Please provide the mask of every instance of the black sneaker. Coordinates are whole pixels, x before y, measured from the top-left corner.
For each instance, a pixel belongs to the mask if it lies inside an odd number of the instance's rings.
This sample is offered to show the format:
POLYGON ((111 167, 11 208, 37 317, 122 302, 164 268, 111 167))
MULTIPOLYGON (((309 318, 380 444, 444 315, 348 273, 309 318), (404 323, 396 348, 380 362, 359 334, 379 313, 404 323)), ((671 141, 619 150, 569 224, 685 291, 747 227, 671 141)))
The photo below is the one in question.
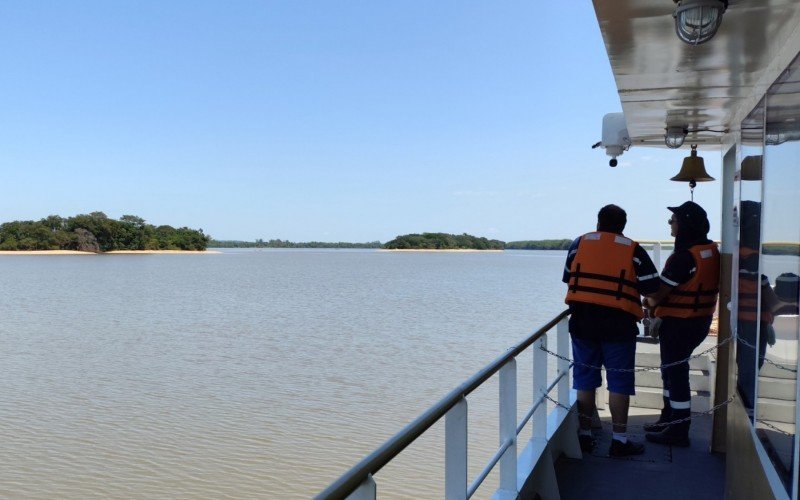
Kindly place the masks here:
POLYGON ((647 432, 659 432, 665 429, 669 425, 669 421, 663 421, 659 419, 658 421, 643 425, 643 429, 647 432))
POLYGON ((609 457, 623 457, 643 454, 645 450, 644 446, 629 439, 624 443, 613 438, 609 450, 609 457))
POLYGON ((644 436, 648 441, 659 444, 662 444, 670 446, 683 447, 690 447, 690 442, 687 433, 680 432, 673 429, 669 426, 660 432, 648 433, 644 436))
POLYGON ((594 450, 595 446, 595 439, 590 435, 579 435, 578 437, 580 445, 581 450, 586 453, 590 453, 594 450))

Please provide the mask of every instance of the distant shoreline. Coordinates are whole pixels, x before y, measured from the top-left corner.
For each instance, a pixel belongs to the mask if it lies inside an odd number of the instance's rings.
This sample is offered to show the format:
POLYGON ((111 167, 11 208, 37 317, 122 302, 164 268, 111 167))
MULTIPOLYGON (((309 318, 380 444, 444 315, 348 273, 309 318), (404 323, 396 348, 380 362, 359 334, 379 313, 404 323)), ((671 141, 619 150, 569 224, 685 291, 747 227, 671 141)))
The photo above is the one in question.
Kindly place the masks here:
POLYGON ((506 250, 490 249, 492 250, 470 249, 378 249, 379 252, 426 252, 449 253, 474 253, 478 252, 483 253, 501 253, 506 250))
POLYGON ((119 254, 135 254, 139 255, 160 254, 221 254, 222 252, 215 250, 196 251, 184 250, 118 250, 98 253, 69 250, 22 250, 20 251, 0 251, 0 256, 7 255, 96 255, 119 254))

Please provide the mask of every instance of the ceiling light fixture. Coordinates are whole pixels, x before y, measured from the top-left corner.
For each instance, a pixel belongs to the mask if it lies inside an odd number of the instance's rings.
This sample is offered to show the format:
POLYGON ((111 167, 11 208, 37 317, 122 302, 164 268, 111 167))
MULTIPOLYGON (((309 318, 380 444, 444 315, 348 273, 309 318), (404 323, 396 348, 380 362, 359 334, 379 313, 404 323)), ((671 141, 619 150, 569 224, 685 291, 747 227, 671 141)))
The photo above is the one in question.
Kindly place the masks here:
POLYGON ((676 149, 680 148, 683 144, 687 134, 688 130, 683 127, 676 126, 666 128, 666 133, 664 137, 666 146, 671 149, 676 149))
POLYGON ((785 123, 767 123, 765 137, 764 137, 766 145, 773 146, 777 146, 789 141, 796 141, 800 140, 800 127, 791 122, 787 124, 785 123))
POLYGON ((677 7, 673 15, 675 22, 676 33, 681 40, 691 45, 699 45, 712 39, 716 33, 722 21, 722 17, 728 5, 728 0, 675 0, 677 7))

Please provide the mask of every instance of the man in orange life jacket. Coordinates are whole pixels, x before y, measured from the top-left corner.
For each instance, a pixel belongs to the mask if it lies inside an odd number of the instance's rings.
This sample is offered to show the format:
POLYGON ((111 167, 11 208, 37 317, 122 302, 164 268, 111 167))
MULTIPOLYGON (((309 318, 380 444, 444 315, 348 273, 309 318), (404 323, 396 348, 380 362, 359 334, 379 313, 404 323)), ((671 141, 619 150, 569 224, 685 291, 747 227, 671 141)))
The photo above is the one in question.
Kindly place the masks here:
POLYGON ((774 320, 773 305, 780 303, 766 276, 758 272, 759 251, 740 245, 737 335, 742 341, 737 346, 736 352, 737 372, 737 386, 743 405, 750 410, 754 409, 755 380, 764 363, 770 330, 774 320), (758 354, 752 346, 757 346, 758 354), (757 369, 756 368, 756 356, 758 356, 757 369))
POLYGON ((619 457, 644 453, 644 446, 628 439, 626 433, 629 399, 635 392, 634 368, 637 330, 637 323, 643 316, 640 295, 656 292, 659 288, 658 273, 647 252, 635 242, 622 235, 627 220, 625 210, 615 205, 607 205, 598 212, 597 231, 585 234, 574 241, 569 249, 563 279, 569 286, 566 297, 570 310, 569 328, 575 362, 573 369, 573 388, 577 390, 580 419, 579 441, 583 450, 589 452, 595 447, 591 434, 591 418, 586 416, 594 415, 596 390, 602 383, 600 370, 592 367, 605 366, 614 433, 608 455, 619 457))
MULTIPOLYGON (((656 294, 645 299, 646 306, 654 310, 654 315, 662 320, 659 330, 662 365, 678 362, 689 357, 708 335, 716 305, 719 284, 720 260, 717 245, 707 238, 710 227, 705 210, 691 200, 678 207, 668 207, 672 214, 669 220, 672 235, 675 239, 675 250, 667 261, 661 275, 661 287, 656 294)), ((664 406, 658 421, 645 427, 647 440, 655 443, 689 447, 689 437, 691 401, 688 361, 661 369, 664 392, 664 406)))
MULTIPOLYGON (((740 235, 737 336, 743 341, 737 345, 736 356, 738 373, 737 378, 737 386, 743 405, 750 410, 754 409, 755 380, 764 363, 766 351, 775 314, 786 304, 778 298, 767 277, 759 272, 759 252, 761 233, 761 203, 744 199, 741 203, 740 220, 740 235), (758 352, 752 346, 757 346, 758 352), (756 370, 756 355, 758 358, 756 370)), ((751 410, 750 417, 754 418, 751 410)))

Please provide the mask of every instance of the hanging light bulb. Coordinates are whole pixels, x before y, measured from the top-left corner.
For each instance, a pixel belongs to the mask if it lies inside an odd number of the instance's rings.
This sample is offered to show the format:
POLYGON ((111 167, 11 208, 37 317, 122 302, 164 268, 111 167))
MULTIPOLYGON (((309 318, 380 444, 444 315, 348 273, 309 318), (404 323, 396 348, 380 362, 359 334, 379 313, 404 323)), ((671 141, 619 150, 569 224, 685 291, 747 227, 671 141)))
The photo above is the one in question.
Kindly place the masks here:
POLYGON ((678 5, 673 15, 675 22, 676 32, 679 38, 686 43, 693 45, 697 45, 707 42, 713 38, 721 24, 723 14, 728 6, 728 0, 675 0, 678 5))
POLYGON ((693 144, 691 147, 691 153, 689 157, 684 158, 680 172, 669 180, 680 182, 688 182, 690 187, 691 198, 693 202, 693 192, 697 182, 706 182, 716 180, 706 172, 703 158, 698 156, 696 151, 697 145, 693 144))
POLYGON ((767 123, 765 137, 764 137, 766 145, 774 146, 782 144, 789 141, 796 141, 800 140, 800 127, 793 122, 783 124, 767 123))
POLYGON ((689 131, 683 127, 677 126, 679 127, 668 127, 665 136, 665 144, 668 148, 672 149, 676 149, 680 148, 683 144, 686 136, 689 131))

